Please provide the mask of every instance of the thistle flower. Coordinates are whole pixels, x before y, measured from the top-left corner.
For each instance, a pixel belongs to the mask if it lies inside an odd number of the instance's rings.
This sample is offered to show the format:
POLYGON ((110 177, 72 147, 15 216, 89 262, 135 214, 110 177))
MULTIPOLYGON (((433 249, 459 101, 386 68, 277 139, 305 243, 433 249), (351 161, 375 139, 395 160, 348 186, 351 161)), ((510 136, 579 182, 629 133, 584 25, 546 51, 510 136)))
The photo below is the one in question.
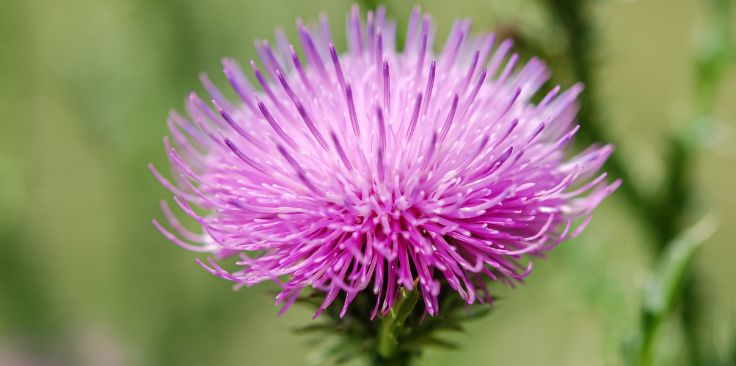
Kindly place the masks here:
POLYGON ((347 19, 347 51, 339 54, 333 43, 325 16, 313 30, 296 22, 303 59, 280 31, 273 47, 266 41, 255 42, 262 66, 249 62, 259 87, 251 86, 241 68, 231 59, 223 59, 224 74, 240 99, 229 101, 205 75, 201 80, 212 101, 211 105, 192 92, 185 104, 189 119, 172 112, 168 120, 171 138, 164 141, 173 172, 171 182, 150 166, 157 179, 174 194, 174 201, 202 227, 202 235, 182 227, 164 202, 162 207, 173 231, 153 223, 167 238, 185 249, 212 254, 205 262, 197 260, 208 271, 241 287, 274 280, 282 289, 276 300, 284 312, 309 286, 326 294, 315 318, 342 294, 342 315, 360 292, 369 292, 375 301, 373 316, 390 311, 401 288, 420 291, 426 313, 438 314, 440 287, 453 289, 466 303, 491 301, 485 284, 498 280, 512 285, 530 274, 532 259, 582 231, 596 206, 621 183, 606 184, 606 173, 596 173, 612 151, 612 146, 593 146, 568 159, 565 150, 578 128, 574 123, 580 84, 563 92, 557 86, 535 103, 532 99, 549 76, 545 65, 535 57, 521 67, 508 39, 496 44, 494 35, 472 36, 468 20, 456 21, 441 52, 433 51, 434 29, 430 17, 415 9, 410 18, 403 53, 395 45, 396 27, 380 8, 363 22, 356 5, 347 19), (217 263, 235 255, 238 269, 229 272, 217 263))

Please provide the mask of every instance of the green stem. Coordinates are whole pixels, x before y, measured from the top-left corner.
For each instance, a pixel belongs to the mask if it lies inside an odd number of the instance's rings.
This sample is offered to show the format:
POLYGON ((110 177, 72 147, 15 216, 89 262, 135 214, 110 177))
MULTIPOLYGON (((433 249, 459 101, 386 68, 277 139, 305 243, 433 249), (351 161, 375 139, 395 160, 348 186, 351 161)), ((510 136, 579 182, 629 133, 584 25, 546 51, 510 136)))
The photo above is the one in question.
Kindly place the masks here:
MULTIPOLYGON (((584 0, 547 0, 550 12, 563 28, 567 39, 567 47, 566 52, 575 78, 584 84, 587 90, 580 95, 580 110, 578 114, 578 119, 583 127, 579 131, 580 142, 586 145, 606 141, 612 141, 603 128, 606 123, 602 119, 598 106, 598 91, 596 87, 594 71, 594 56, 596 52, 594 40, 594 30, 590 21, 588 2, 584 0)), ((659 214, 650 200, 646 200, 647 196, 638 185, 626 163, 622 159, 620 154, 613 154, 606 162, 605 168, 612 176, 623 179, 624 183, 619 189, 633 211, 644 223, 643 227, 651 231, 654 236, 661 240, 660 234, 656 229, 660 223, 659 214)))
MULTIPOLYGON (((670 235, 674 236, 674 232, 685 219, 685 212, 693 196, 690 182, 693 162, 688 153, 697 150, 702 144, 703 135, 711 132, 713 117, 716 111, 717 97, 722 87, 728 68, 733 66, 736 47, 731 38, 730 19, 732 0, 711 0, 709 6, 709 17, 705 48, 700 50, 696 61, 693 102, 693 114, 688 125, 679 132, 672 141, 672 155, 670 180, 670 201, 680 203, 671 211, 677 213, 671 218, 670 235)), ((690 360, 692 365, 703 365, 706 361, 702 352, 702 344, 698 326, 701 304, 697 291, 698 274, 692 268, 683 289, 681 300, 681 317, 684 333, 690 354, 690 360)))
MULTIPOLYGON (((670 140, 668 156, 668 171, 663 184, 664 195, 649 199, 636 184, 625 164, 615 154, 608 160, 606 168, 610 173, 623 179, 625 183, 620 189, 632 209, 638 214, 644 225, 655 238, 655 251, 660 254, 683 227, 693 194, 691 182, 693 167, 693 153, 699 146, 698 141, 714 113, 718 91, 721 86, 726 66, 732 63, 735 49, 730 37, 729 20, 731 0, 711 0, 712 20, 709 24, 711 33, 708 46, 698 59, 695 82, 694 109, 691 125, 675 134, 670 140)), ((586 143, 611 140, 605 136, 597 107, 597 93, 593 70, 595 50, 593 27, 589 15, 589 2, 584 0, 547 0, 550 11, 564 29, 568 44, 567 52, 575 77, 586 85, 587 91, 581 95, 579 118, 584 127, 580 132, 586 143)), ((690 270, 678 302, 682 307, 681 318, 691 358, 693 364, 700 364, 700 348, 697 326, 699 302, 695 287, 696 278, 694 271, 690 270)), ((652 349, 661 320, 650 318, 645 311, 642 318, 644 332, 640 351, 639 365, 649 365, 652 361, 652 349)))
POLYGON ((409 291, 401 289, 401 295, 387 315, 382 318, 379 327, 377 337, 377 353, 374 358, 374 364, 377 362, 382 365, 409 365, 411 358, 411 354, 404 350, 403 352, 399 347, 399 340, 403 332, 405 331, 404 326, 409 316, 414 312, 419 299, 419 290, 409 291))
POLYGON ((388 358, 381 357, 380 355, 374 355, 374 357, 371 361, 372 366, 408 366, 412 364, 412 358, 410 353, 406 352, 400 352, 394 354, 388 358))
POLYGON ((660 322, 649 317, 645 316, 642 322, 646 324, 642 326, 645 330, 642 337, 639 353, 638 364, 640 366, 650 366, 653 361, 652 348, 653 350, 654 341, 659 330, 660 322))

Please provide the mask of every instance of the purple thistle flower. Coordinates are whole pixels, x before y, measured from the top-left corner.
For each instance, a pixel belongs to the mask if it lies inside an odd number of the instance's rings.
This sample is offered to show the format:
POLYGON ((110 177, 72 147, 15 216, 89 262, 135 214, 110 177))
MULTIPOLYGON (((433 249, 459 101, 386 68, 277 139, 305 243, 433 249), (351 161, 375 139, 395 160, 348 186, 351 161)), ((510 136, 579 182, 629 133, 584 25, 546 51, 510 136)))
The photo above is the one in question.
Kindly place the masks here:
POLYGON ((235 60, 223 59, 224 73, 240 100, 231 103, 204 75, 201 79, 213 105, 192 93, 186 103, 189 119, 172 112, 167 122, 172 138, 164 140, 174 176, 171 182, 151 167, 158 180, 173 193, 175 202, 203 228, 203 235, 185 229, 162 202, 171 232, 154 220, 154 225, 170 240, 188 250, 210 253, 215 257, 199 263, 211 273, 242 286, 273 280, 283 289, 276 300, 284 312, 308 286, 326 294, 317 316, 342 293, 344 297, 342 315, 359 292, 370 292, 375 300, 374 316, 389 312, 401 288, 420 291, 427 314, 437 314, 439 289, 444 282, 468 303, 491 301, 485 282, 496 279, 512 285, 526 276, 533 266, 528 256, 537 256, 584 229, 595 207, 621 183, 606 184, 606 173, 596 173, 612 151, 612 146, 593 146, 568 159, 564 150, 578 129, 574 123, 580 84, 562 92, 557 86, 536 103, 530 101, 549 76, 544 63, 534 58, 521 67, 508 39, 495 46, 494 35, 472 36, 469 21, 457 20, 441 52, 433 52, 434 30, 431 19, 415 9, 410 18, 404 52, 396 51, 394 23, 386 19, 384 9, 368 13, 365 25, 355 5, 347 21, 348 51, 339 55, 333 45, 326 16, 314 30, 297 23, 303 60, 280 31, 273 47, 265 40, 256 43, 262 66, 250 63, 260 91, 251 86, 235 60), (239 270, 228 272, 215 262, 236 255, 239 270))

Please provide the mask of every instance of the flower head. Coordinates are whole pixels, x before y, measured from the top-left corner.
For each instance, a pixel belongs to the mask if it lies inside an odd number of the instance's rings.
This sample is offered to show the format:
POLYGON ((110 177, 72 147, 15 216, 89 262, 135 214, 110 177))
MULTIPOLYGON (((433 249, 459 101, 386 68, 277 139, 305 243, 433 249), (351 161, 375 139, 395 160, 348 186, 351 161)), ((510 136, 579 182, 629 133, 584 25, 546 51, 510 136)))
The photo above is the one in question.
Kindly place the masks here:
POLYGON ((164 203, 163 209, 173 231, 153 222, 166 237, 186 249, 213 254, 202 266, 215 275, 245 286, 275 280, 283 290, 276 298, 285 310, 308 286, 326 294, 317 316, 341 294, 344 298, 343 314, 357 294, 366 290, 376 300, 373 315, 389 311, 400 288, 420 290, 427 313, 439 312, 438 296, 443 283, 468 303, 490 300, 485 287, 489 279, 513 283, 527 276, 532 267, 530 257, 543 253, 584 229, 594 208, 620 183, 607 184, 598 170, 612 151, 612 146, 593 146, 568 159, 564 150, 579 127, 572 124, 577 110, 576 98, 583 88, 578 84, 563 92, 556 86, 536 103, 531 100, 548 78, 548 69, 536 58, 521 66, 509 40, 496 43, 493 35, 472 36, 469 21, 457 20, 440 52, 434 52, 434 28, 429 17, 415 9, 409 21, 404 51, 396 50, 394 23, 386 19, 383 8, 369 14, 364 22, 355 6, 347 21, 347 51, 339 54, 333 44, 325 16, 313 30, 297 22, 300 55, 280 31, 272 47, 266 40, 255 43, 262 64, 249 63, 259 87, 252 87, 234 59, 224 59, 224 73, 240 99, 230 101, 203 75, 202 80, 212 104, 191 93, 186 103, 188 119, 172 112, 168 121, 172 141, 164 140, 172 168, 172 181, 152 169, 161 183, 173 192, 175 202, 203 228, 201 235, 182 227, 164 203), (237 255, 238 270, 226 271, 216 262, 237 255))

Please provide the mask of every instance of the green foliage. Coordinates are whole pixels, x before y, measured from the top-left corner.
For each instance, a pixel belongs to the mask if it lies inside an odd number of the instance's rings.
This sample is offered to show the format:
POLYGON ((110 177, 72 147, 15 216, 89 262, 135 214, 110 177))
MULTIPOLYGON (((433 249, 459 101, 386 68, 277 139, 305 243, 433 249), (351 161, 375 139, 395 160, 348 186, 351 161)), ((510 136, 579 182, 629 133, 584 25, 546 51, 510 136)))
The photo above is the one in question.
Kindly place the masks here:
MULTIPOLYGON (((661 325, 670 315, 675 307, 680 303, 685 282, 694 256, 697 251, 702 245, 715 231, 716 226, 712 217, 706 217, 692 227, 686 230, 668 245, 666 250, 659 258, 653 276, 647 286, 645 292, 642 316, 641 334, 636 346, 629 349, 631 351, 636 351, 638 364, 642 366, 651 365, 653 360, 652 350, 656 342, 658 331, 661 325)), ((627 359, 634 361, 630 355, 627 359)))
POLYGON ((677 299, 681 294, 687 271, 697 250, 714 233, 716 226, 713 218, 707 217, 692 227, 686 230, 671 243, 667 247, 666 251, 659 258, 653 278, 649 283, 645 291, 644 304, 644 310, 648 318, 656 319, 666 316, 677 303, 677 299))
MULTIPOLYGON (((420 292, 416 288, 412 291, 401 290, 394 306, 385 316, 379 316, 372 320, 369 318, 375 303, 375 297, 363 293, 359 294, 349 308, 344 317, 340 317, 341 301, 336 301, 313 323, 294 329, 297 334, 309 335, 315 344, 321 344, 325 350, 320 358, 313 360, 315 365, 338 365, 360 358, 375 365, 390 365, 405 366, 410 365, 421 355, 423 350, 432 347, 453 350, 459 345, 445 337, 449 333, 464 332, 464 324, 469 321, 479 319, 491 312, 491 304, 480 304, 468 305, 448 288, 443 288, 440 297, 440 313, 435 316, 428 316, 420 299, 420 292)), ((315 292, 298 300, 297 303, 306 305, 313 310, 318 309, 323 295, 315 292)))
POLYGON ((399 297, 394 306, 387 315, 381 318, 381 323, 379 327, 377 341, 377 351, 381 358, 391 358, 399 345, 398 338, 401 337, 397 334, 404 332, 404 328, 405 322, 414 309, 419 299, 419 293, 416 289, 410 292, 404 289, 401 289, 399 297))
MULTIPOLYGON (((710 219, 682 232, 682 227, 690 218, 695 194, 692 182, 694 160, 693 156, 704 146, 702 137, 711 129, 717 93, 725 77, 725 70, 734 62, 735 49, 730 29, 731 0, 711 0, 710 22, 706 32, 706 39, 696 58, 695 89, 693 105, 693 115, 685 127, 675 131, 669 139, 665 169, 666 173, 660 184, 660 195, 647 195, 637 184, 627 166, 614 155, 606 164, 612 173, 624 179, 622 190, 630 205, 640 218, 644 228, 654 236, 653 246, 658 255, 656 277, 646 289, 642 312, 641 339, 626 347, 625 358, 632 364, 649 365, 652 361, 652 347, 659 327, 675 305, 683 304, 681 315, 688 348, 693 362, 701 362, 699 337, 696 333, 700 300, 694 292, 695 274, 689 263, 696 250, 714 229, 710 219)), ((583 136, 596 141, 606 136, 600 120, 594 75, 596 48, 594 23, 592 19, 590 2, 583 0, 547 0, 550 12, 567 35, 569 59, 576 78, 588 86, 588 92, 583 94, 580 115, 583 136)))

